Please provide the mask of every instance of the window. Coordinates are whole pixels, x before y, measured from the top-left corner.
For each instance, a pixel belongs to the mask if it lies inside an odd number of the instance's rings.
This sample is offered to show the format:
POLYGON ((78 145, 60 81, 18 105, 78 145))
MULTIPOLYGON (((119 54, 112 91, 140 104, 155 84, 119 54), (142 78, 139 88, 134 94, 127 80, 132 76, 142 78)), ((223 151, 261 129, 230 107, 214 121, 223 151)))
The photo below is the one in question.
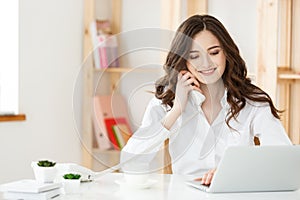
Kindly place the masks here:
POLYGON ((19 45, 19 18, 18 14, 19 2, 18 0, 11 0, 9 1, 0 1, 0 22, 1 26, 0 49, 0 115, 5 115, 10 114, 17 115, 19 112, 18 108, 19 104, 18 100, 19 98, 18 94, 19 86, 19 45))

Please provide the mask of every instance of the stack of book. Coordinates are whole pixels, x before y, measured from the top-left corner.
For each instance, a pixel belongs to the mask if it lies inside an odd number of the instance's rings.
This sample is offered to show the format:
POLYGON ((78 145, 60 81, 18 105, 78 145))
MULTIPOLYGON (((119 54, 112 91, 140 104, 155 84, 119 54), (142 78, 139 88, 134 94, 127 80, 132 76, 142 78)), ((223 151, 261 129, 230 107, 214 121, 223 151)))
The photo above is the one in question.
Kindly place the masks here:
POLYGON ((110 149, 121 150, 125 145, 131 136, 132 132, 129 123, 129 119, 127 107, 125 100, 122 95, 118 94, 112 95, 99 95, 94 97, 93 118, 93 122, 96 142, 98 143, 93 146, 101 150, 106 150, 110 149))
POLYGON ((90 31, 92 39, 94 50, 93 52, 95 68, 98 69, 110 67, 119 67, 118 50, 118 46, 117 37, 111 33, 111 29, 110 22, 107 20, 96 20, 91 23, 90 27, 90 31))
POLYGON ((60 183, 40 183, 35 180, 27 179, 23 179, 25 180, 21 180, 0 185, 0 188, 3 193, 3 197, 6 199, 10 199, 39 200, 44 200, 51 199, 61 194, 61 190, 62 184, 60 183))

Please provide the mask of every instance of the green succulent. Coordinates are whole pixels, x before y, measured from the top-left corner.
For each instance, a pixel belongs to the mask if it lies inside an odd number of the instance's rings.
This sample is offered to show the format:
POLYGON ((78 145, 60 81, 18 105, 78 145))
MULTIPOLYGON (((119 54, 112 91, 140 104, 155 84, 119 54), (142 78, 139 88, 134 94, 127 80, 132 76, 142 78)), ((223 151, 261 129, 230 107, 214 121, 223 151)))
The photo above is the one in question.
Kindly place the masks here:
POLYGON ((55 164, 57 163, 46 160, 40 160, 37 164, 38 166, 43 167, 51 167, 55 166, 55 164))
POLYGON ((76 174, 71 173, 67 174, 66 174, 62 177, 65 179, 80 179, 81 175, 80 174, 76 174))

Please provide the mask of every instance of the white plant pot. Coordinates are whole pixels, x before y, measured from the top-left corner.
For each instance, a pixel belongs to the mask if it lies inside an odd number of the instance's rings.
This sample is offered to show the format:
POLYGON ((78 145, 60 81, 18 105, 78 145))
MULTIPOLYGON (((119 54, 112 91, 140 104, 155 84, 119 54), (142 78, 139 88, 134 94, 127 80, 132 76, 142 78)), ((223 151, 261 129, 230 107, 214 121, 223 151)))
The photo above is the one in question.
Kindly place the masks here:
POLYGON ((79 193, 80 185, 80 179, 63 179, 63 185, 65 193, 66 194, 70 194, 79 193))
POLYGON ((41 167, 37 165, 37 162, 32 162, 31 166, 32 166, 34 172, 35 178, 38 181, 36 182, 45 183, 49 183, 54 181, 57 175, 57 170, 56 166, 50 167, 41 167))

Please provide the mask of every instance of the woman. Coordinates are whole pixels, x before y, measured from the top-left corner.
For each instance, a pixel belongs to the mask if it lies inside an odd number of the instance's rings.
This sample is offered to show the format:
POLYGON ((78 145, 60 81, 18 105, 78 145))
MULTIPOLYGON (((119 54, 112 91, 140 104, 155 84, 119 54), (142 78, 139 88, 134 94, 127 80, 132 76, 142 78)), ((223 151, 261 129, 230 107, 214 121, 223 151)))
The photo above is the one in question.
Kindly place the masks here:
POLYGON ((247 76, 247 69, 244 61, 240 56, 238 48, 222 24, 214 17, 207 15, 196 15, 189 18, 180 25, 172 42, 170 51, 167 56, 164 67, 166 75, 157 81, 155 97, 150 102, 145 113, 142 125, 134 134, 123 149, 121 155, 121 162, 123 163, 131 159, 139 162, 150 163, 162 146, 165 140, 169 138, 169 150, 172 161, 172 172, 178 174, 189 174, 202 177, 202 184, 210 184, 214 173, 227 147, 234 145, 254 145, 253 138, 259 137, 261 145, 270 145, 291 144, 279 120, 279 111, 275 108, 269 95, 253 84, 247 76))

